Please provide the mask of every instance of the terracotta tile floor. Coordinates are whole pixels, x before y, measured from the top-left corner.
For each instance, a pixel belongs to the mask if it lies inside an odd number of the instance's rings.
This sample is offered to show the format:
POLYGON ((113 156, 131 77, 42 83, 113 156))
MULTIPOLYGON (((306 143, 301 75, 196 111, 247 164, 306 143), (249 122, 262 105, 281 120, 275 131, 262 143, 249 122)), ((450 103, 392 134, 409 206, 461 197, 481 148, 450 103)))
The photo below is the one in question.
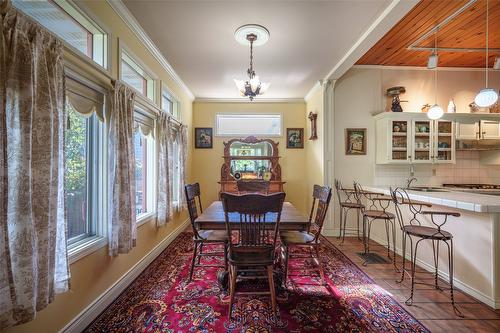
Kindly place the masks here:
MULTIPOLYGON (((442 292, 434 289, 430 286, 416 284, 413 306, 404 305, 404 301, 409 297, 410 289, 410 279, 406 277, 403 283, 399 284, 394 281, 400 278, 400 273, 396 273, 392 264, 370 264, 362 267, 363 259, 356 254, 362 251, 362 244, 356 237, 346 237, 344 244, 339 246, 340 242, 336 237, 327 237, 330 241, 342 251, 378 284, 392 294, 395 299, 417 319, 433 332, 500 332, 500 310, 495 310, 457 289, 455 295, 456 302, 460 310, 466 317, 461 319, 455 315, 451 306, 448 290, 442 292)), ((418 280, 432 283, 434 279, 433 275, 420 268, 416 271, 418 280)), ((387 250, 382 245, 372 242, 369 250, 386 258, 387 250)), ((399 267, 402 259, 398 256, 397 260, 399 267)), ((441 280, 441 285, 447 286, 449 285, 441 280)))

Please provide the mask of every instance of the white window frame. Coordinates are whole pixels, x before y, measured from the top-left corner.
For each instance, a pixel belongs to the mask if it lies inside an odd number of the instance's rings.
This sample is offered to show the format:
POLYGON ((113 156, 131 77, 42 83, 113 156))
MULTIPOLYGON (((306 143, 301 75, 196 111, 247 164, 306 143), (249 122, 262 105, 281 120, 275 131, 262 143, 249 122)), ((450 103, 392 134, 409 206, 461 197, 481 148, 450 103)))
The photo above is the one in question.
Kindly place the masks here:
MULTIPOLYGON (((69 262, 71 264, 103 247, 107 244, 107 203, 108 199, 107 194, 107 161, 108 157, 107 150, 107 144, 108 140, 107 135, 106 125, 98 120, 93 119, 98 141, 93 143, 94 149, 97 148, 97 153, 98 159, 90 162, 94 163, 92 167, 94 173, 97 173, 96 177, 92 177, 92 191, 93 219, 92 223, 95 230, 95 235, 83 238, 68 245, 67 249, 69 262)), ((104 96, 104 109, 109 108, 106 98, 106 90, 97 84, 84 78, 66 67, 65 72, 67 76, 103 94, 104 96)))
POLYGON ((181 113, 180 104, 179 100, 176 95, 172 93, 171 89, 170 89, 164 84, 162 85, 161 98, 160 96, 161 108, 162 110, 168 113, 175 119, 180 122, 181 120, 181 113), (166 96, 168 100, 172 103, 172 110, 173 111, 169 112, 165 109, 164 100, 164 96, 166 96))
MULTIPOLYGON (((102 64, 95 60, 95 54, 91 57, 90 57, 82 52, 62 38, 56 32, 51 30, 46 27, 36 19, 35 19, 38 23, 57 37, 63 44, 66 49, 70 51, 83 61, 100 71, 110 75, 111 61, 111 37, 110 30, 92 15, 88 15, 89 10, 82 4, 77 4, 72 0, 50 0, 62 9, 65 13, 84 27, 87 24, 83 24, 79 21, 82 19, 87 21, 92 27, 103 35, 103 42, 102 40, 103 49, 102 64), (80 20, 69 13, 65 8, 68 6, 73 9, 81 16, 80 20)), ((97 41, 93 39, 93 52, 95 52, 96 43, 97 41)))
POLYGON ((129 86, 135 91, 142 96, 143 96, 153 102, 153 104, 158 105, 157 100, 157 78, 149 68, 142 62, 138 60, 139 58, 135 56, 125 44, 119 39, 119 79, 129 86), (146 95, 141 91, 137 90, 136 88, 129 85, 123 80, 122 75, 123 74, 122 63, 124 60, 130 67, 146 80, 147 84, 146 95), (128 58, 128 62, 126 58, 128 58))
POLYGON ((148 205, 151 210, 147 213, 141 214, 136 217, 136 223, 138 227, 144 224, 156 216, 157 188, 157 166, 158 162, 157 145, 153 135, 154 135, 156 114, 152 111, 150 111, 143 104, 136 101, 134 108, 134 114, 137 114, 143 117, 147 117, 153 119, 153 124, 152 134, 150 134, 148 138, 147 151, 148 160, 147 171, 147 195, 150 205, 148 205))
POLYGON ((215 137, 232 137, 245 136, 266 137, 282 137, 284 132, 284 121, 282 113, 251 113, 253 112, 238 113, 217 113, 215 119, 215 137), (237 133, 219 134, 219 118, 224 116, 244 117, 247 116, 279 116, 280 121, 279 132, 278 134, 256 133, 237 133))

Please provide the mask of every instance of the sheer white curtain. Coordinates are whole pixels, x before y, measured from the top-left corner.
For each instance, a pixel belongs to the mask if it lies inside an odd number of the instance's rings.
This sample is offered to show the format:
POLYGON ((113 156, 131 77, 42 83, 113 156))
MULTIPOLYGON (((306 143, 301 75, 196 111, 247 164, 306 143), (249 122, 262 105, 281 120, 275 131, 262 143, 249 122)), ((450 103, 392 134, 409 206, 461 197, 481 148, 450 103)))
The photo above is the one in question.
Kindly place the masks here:
POLYGON ((0 18, 0 249, 0 329, 32 320, 38 312, 53 301, 55 293, 67 291, 69 287, 69 274, 66 247, 66 235, 64 209, 64 138, 65 120, 64 97, 64 72, 61 43, 41 27, 13 8, 2 7, 0 18))
POLYGON ((117 81, 110 95, 111 109, 109 114, 108 131, 108 199, 108 226, 109 254, 114 256, 120 253, 128 253, 135 245, 137 232, 135 204, 135 162, 134 139, 134 103, 135 95, 131 88, 117 81))
POLYGON ((165 112, 161 112, 159 116, 157 129, 158 157, 158 178, 157 201, 157 226, 162 226, 166 224, 171 220, 173 215, 172 194, 172 178, 173 174, 172 165, 172 150, 171 127, 171 117, 165 112))

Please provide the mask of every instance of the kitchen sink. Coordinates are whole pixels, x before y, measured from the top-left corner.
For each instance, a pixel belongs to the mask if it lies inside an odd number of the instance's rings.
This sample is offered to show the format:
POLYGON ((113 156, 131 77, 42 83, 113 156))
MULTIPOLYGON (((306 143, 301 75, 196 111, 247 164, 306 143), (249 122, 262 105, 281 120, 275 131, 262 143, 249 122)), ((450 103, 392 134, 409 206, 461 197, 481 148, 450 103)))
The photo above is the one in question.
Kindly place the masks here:
POLYGON ((446 192, 448 191, 444 189, 439 187, 423 186, 418 186, 414 187, 411 187, 407 189, 413 191, 430 192, 446 192))

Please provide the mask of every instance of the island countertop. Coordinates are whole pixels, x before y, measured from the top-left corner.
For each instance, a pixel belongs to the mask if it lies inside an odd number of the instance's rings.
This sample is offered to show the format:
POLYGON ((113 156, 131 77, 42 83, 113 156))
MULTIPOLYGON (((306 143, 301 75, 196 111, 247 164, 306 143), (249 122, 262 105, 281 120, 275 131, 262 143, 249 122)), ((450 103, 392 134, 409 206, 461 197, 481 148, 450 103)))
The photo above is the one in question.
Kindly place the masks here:
MULTIPOLYGON (((407 191, 410 198, 417 201, 426 202, 432 204, 451 207, 471 211, 483 213, 500 213, 500 196, 489 195, 458 191, 451 189, 443 189, 439 192, 428 192, 412 190, 407 191)), ((381 185, 363 185, 364 190, 383 193, 386 195, 390 195, 390 188, 395 188, 399 186, 381 185)))

